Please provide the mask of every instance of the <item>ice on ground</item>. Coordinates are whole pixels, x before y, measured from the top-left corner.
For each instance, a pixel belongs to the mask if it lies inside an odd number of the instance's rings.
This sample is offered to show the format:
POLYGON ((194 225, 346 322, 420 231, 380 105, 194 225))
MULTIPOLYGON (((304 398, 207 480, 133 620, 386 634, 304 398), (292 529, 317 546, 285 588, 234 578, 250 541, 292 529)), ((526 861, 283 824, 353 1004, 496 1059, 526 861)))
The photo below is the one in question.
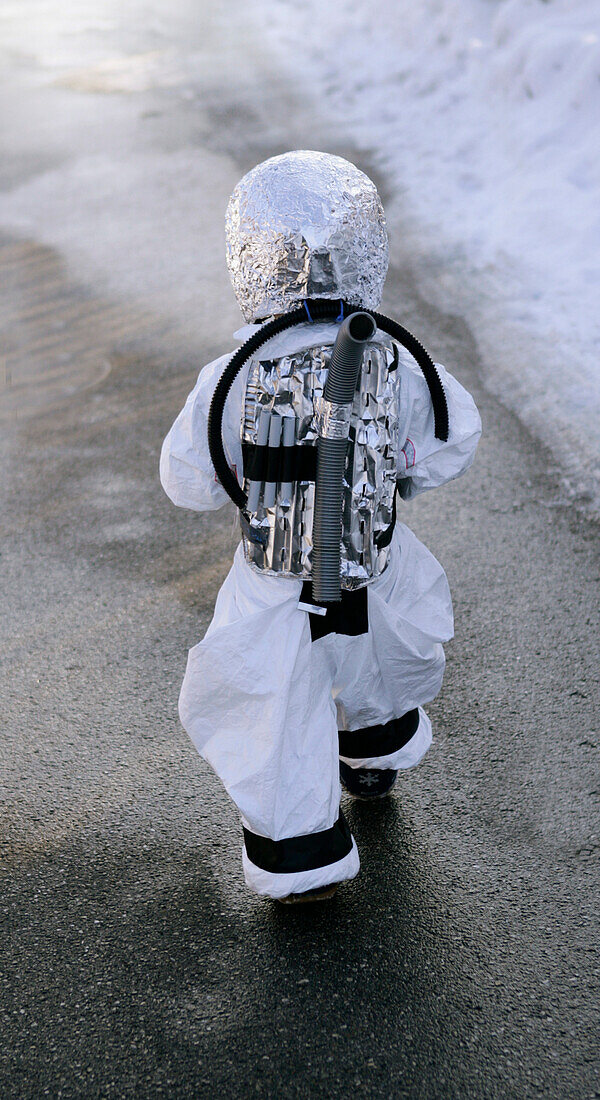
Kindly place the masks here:
POLYGON ((600 10, 597 0, 424 0, 334 0, 326 5, 310 0, 295 6, 284 0, 260 0, 266 33, 321 94, 324 112, 339 121, 363 147, 373 150, 395 191, 388 208, 393 256, 410 260, 422 290, 439 308, 465 316, 479 342, 490 386, 549 447, 572 493, 600 512, 600 330, 597 305, 600 276, 600 10))

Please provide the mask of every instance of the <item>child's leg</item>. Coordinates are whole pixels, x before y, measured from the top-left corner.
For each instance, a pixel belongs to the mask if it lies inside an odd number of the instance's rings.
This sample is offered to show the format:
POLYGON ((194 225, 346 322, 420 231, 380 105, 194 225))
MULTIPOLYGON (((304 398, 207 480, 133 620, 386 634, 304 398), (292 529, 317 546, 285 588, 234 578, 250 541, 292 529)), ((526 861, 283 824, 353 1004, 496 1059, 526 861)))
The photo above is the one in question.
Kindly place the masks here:
POLYGON ((245 563, 240 549, 218 598, 214 618, 204 640, 191 651, 180 699, 181 720, 201 755, 213 766, 240 811, 244 830, 243 862, 246 882, 258 893, 277 898, 302 892, 353 877, 359 869, 358 851, 339 809, 340 794, 336 712, 331 693, 330 667, 315 656, 307 613, 298 609, 301 583, 255 574, 245 563))
POLYGON ((453 626, 451 600, 444 571, 437 561, 404 525, 398 523, 392 546, 390 563, 383 575, 368 586, 368 633, 356 638, 336 639, 339 651, 334 693, 338 714, 340 759, 354 769, 400 770, 415 766, 423 757, 431 742, 431 723, 422 705, 435 697, 440 690, 445 664, 442 642, 452 637, 453 626))
POLYGON ((424 709, 420 707, 414 709, 397 719, 384 723, 351 731, 347 730, 339 730, 339 756, 341 761, 353 769, 404 770, 417 766, 427 751, 432 741, 431 723, 424 709))

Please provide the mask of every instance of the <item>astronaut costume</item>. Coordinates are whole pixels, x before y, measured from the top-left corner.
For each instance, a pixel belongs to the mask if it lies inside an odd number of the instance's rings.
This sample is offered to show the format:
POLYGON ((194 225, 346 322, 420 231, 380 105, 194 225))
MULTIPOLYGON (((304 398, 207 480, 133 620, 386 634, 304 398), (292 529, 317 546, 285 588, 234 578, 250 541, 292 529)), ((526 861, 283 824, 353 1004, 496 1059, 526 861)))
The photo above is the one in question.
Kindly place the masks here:
POLYGON ((242 854, 246 883, 259 894, 281 899, 353 878, 359 870, 358 849, 340 809, 340 759, 353 769, 407 769, 419 763, 431 743, 431 724, 423 707, 440 691, 445 661, 442 644, 453 635, 452 603, 445 574, 439 563, 396 516, 396 490, 404 501, 461 475, 472 463, 482 424, 471 396, 441 365, 433 365, 419 345, 395 336, 404 331, 376 313, 389 261, 382 205, 373 183, 348 161, 319 152, 293 152, 269 159, 248 173, 235 188, 227 212, 227 259, 234 290, 247 323, 235 337, 250 344, 205 366, 163 445, 160 466, 162 485, 174 504, 199 511, 218 509, 231 495, 241 509, 242 536, 204 639, 190 651, 180 697, 180 718, 197 749, 216 771, 241 814, 244 838, 242 854), (317 527, 323 470, 322 439, 342 440, 344 472, 336 544, 338 597, 316 598, 317 527), (330 400, 327 388, 343 330, 362 311, 372 328, 359 353, 358 381, 348 405, 330 400), (217 417, 216 398, 233 363, 217 417), (439 431, 440 408, 436 393, 447 419, 445 431, 439 431), (220 446, 227 466, 217 465, 220 446))

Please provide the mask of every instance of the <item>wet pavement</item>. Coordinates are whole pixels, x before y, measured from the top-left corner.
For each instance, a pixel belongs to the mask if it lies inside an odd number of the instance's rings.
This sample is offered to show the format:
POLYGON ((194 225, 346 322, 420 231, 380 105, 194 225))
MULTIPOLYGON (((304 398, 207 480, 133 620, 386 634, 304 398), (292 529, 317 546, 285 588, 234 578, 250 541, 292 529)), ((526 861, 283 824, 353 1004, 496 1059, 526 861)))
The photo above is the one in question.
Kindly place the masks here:
POLYGON ((486 428, 476 465, 466 479, 405 507, 402 514, 448 569, 458 625, 443 692, 432 707, 436 744, 420 768, 402 777, 392 799, 380 805, 344 804, 363 857, 361 875, 326 906, 289 911, 253 897, 243 885, 237 815, 178 725, 176 702, 187 650, 203 634, 236 543, 233 509, 200 516, 171 507, 156 476, 160 443, 203 363, 228 347, 239 319, 223 261, 223 211, 232 184, 256 160, 291 147, 322 147, 349 156, 377 178, 385 200, 389 185, 276 59, 269 54, 246 6, 189 5, 25 2, 5 5, 0 17, 5 67, 0 205, 3 351, 0 366, 2 574, 2 828, 1 1089, 7 1097, 173 1096, 590 1097, 598 1096, 598 984, 598 528, 563 504, 541 448, 480 384, 477 351, 461 319, 440 315, 416 297, 401 239, 394 241, 384 311, 403 320, 476 395, 486 428))

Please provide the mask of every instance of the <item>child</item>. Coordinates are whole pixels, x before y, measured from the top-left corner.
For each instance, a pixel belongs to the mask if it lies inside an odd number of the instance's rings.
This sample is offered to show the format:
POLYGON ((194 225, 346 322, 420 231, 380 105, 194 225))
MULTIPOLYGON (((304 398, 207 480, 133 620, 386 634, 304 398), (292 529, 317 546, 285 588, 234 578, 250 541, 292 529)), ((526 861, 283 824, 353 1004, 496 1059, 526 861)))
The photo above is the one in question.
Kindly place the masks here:
POLYGON ((243 538, 216 602, 215 613, 204 639, 190 651, 180 698, 180 718, 201 755, 213 766, 241 813, 244 839, 242 854, 246 883, 259 894, 283 901, 323 899, 359 871, 358 850, 340 808, 340 780, 353 796, 369 799, 389 793, 399 770, 416 766, 431 744, 431 726, 423 706, 440 691, 445 661, 442 644, 453 635, 452 606, 445 573, 437 561, 396 516, 396 488, 404 501, 461 475, 471 465, 482 426, 472 397, 401 328, 377 314, 359 354, 359 379, 350 406, 330 402, 326 388, 333 347, 348 313, 378 307, 389 262, 383 209, 373 182, 347 161, 324 153, 297 151, 269 159, 248 173, 235 188, 227 211, 227 260, 234 290, 248 327, 235 334, 241 341, 258 332, 250 347, 205 366, 163 445, 160 468, 162 485, 174 504, 200 511, 220 508, 231 495, 241 509, 243 538), (321 440, 344 438, 344 483, 340 485, 341 537, 337 583, 342 595, 327 603, 313 595, 314 513, 322 476, 321 440), (266 342, 256 324, 276 318, 266 342))

